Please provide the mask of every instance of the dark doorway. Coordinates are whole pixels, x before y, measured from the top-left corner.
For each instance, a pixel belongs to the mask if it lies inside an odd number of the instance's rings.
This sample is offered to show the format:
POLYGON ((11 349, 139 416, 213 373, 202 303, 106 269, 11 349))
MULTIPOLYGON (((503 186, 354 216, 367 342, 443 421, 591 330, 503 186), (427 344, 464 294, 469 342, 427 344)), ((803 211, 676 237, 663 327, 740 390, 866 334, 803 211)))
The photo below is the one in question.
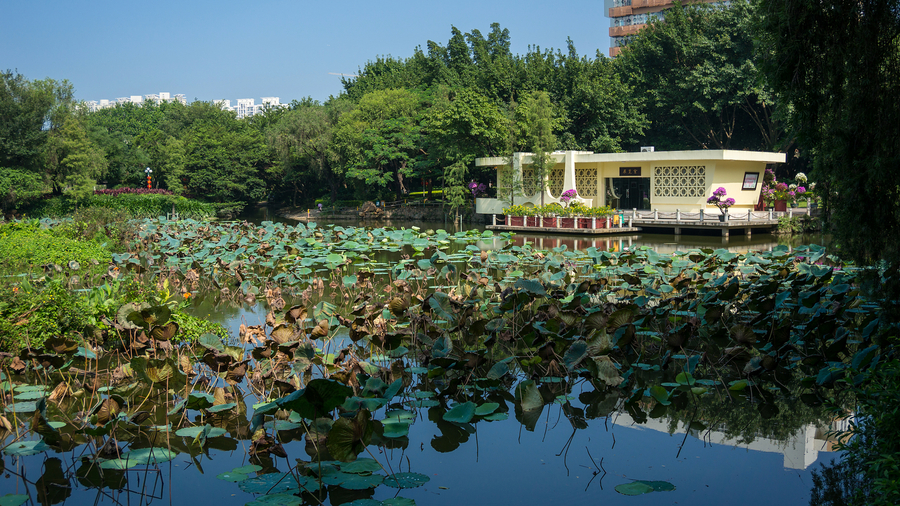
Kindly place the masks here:
POLYGON ((622 209, 650 210, 650 178, 612 178, 612 188, 613 192, 612 199, 613 203, 618 202, 617 208, 622 209))

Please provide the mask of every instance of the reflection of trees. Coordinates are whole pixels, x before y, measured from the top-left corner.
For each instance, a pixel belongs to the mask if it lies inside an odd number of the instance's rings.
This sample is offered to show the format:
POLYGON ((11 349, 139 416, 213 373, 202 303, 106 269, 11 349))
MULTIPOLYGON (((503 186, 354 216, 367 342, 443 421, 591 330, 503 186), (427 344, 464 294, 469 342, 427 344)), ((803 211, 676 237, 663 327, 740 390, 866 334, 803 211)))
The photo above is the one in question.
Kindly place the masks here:
POLYGON ((810 506, 840 506, 852 504, 854 495, 858 494, 862 497, 867 497, 870 484, 859 471, 854 469, 846 462, 835 462, 833 459, 829 465, 822 464, 821 470, 812 470, 813 486, 809 502, 810 506))
MULTIPOLYGON (((741 444, 749 444, 759 437, 780 441, 787 441, 802 428, 808 425, 828 425, 833 416, 830 409, 823 406, 810 406, 794 396, 771 393, 765 390, 754 389, 752 395, 740 395, 717 392, 697 397, 695 403, 673 403, 666 412, 669 422, 669 430, 674 432, 679 422, 697 429, 718 431, 741 444)), ((800 390, 799 380, 790 385, 790 391, 795 392, 800 390)))

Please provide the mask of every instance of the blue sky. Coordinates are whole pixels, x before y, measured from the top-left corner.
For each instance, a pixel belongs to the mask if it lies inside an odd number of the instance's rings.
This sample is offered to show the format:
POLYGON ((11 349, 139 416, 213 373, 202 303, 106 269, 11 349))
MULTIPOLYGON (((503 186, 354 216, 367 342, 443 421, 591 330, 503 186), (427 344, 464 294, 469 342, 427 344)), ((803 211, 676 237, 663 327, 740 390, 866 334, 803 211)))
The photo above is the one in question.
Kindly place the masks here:
POLYGON ((279 96, 283 103, 309 96, 322 101, 341 92, 340 77, 328 73, 354 74, 365 62, 381 55, 407 57, 430 40, 446 45, 453 25, 465 33, 477 28, 486 36, 493 21, 510 30, 513 53, 523 54, 529 45, 565 49, 566 37, 571 37, 579 53, 593 56, 598 48, 607 55, 609 46, 609 23, 603 1, 523 2, 458 0, 453 2, 406 1, 365 2, 264 0, 252 2, 195 0, 142 2, 95 0, 0 0, 0 68, 16 70, 29 79, 68 79, 74 86, 77 100, 96 100, 163 92, 184 93, 189 101, 279 96))

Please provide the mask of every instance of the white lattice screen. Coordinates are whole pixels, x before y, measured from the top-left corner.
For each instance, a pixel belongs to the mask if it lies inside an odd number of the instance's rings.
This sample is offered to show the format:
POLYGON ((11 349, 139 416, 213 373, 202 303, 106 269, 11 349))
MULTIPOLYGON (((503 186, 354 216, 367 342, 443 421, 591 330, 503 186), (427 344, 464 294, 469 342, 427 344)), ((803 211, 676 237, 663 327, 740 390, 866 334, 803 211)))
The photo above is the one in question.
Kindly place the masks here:
POLYGON ((551 195, 557 198, 562 194, 564 185, 564 168, 551 168, 549 179, 549 190, 551 195))
POLYGON ((597 188, 598 170, 595 168, 575 168, 576 186, 576 190, 579 196, 585 198, 597 197, 597 188))
POLYGON ((706 188, 706 166, 663 166, 654 168, 652 181, 653 187, 653 195, 657 197, 678 197, 693 198, 705 196, 706 188))

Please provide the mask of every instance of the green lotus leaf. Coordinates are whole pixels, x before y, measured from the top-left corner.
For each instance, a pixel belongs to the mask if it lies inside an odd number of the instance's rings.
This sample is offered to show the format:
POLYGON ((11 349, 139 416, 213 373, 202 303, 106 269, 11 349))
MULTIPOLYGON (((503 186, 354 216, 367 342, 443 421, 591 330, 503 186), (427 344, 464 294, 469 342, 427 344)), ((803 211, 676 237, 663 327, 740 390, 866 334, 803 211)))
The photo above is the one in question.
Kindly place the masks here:
POLYGON ((260 497, 253 501, 246 503, 246 506, 298 506, 306 503, 301 497, 287 493, 279 493, 277 494, 268 494, 260 497))
POLYGON ((474 402, 469 401, 467 402, 458 404, 454 406, 445 413, 443 414, 442 418, 447 421, 458 423, 467 423, 471 421, 475 414, 476 406, 474 402))
MULTIPOLYGON (((270 473, 244 480, 239 483, 239 488, 246 493, 276 494, 283 493, 294 493, 299 492, 298 482, 295 476, 290 473, 270 473)), ((304 485, 307 482, 306 477, 301 477, 304 485)))
POLYGON ((212 413, 216 413, 233 409, 238 404, 234 403, 228 403, 226 404, 216 405, 208 408, 208 412, 212 413))
POLYGON ((366 458, 347 463, 340 464, 340 470, 345 473, 357 474, 364 473, 371 473, 383 470, 382 466, 374 459, 366 458))
POLYGON ((388 498, 380 503, 384 506, 415 506, 416 504, 414 500, 409 498, 396 497, 392 498, 388 498))
POLYGON ((310 381, 305 388, 294 392, 278 400, 277 405, 281 408, 294 411, 304 418, 314 419, 327 413, 338 407, 349 397, 353 395, 353 389, 342 383, 328 379, 317 378, 310 381))
POLYGON ((495 412, 499 407, 498 403, 489 402, 478 406, 475 411, 475 415, 480 416, 486 416, 491 414, 495 412))
POLYGON ((367 475, 353 474, 346 474, 346 478, 340 483, 340 487, 350 490, 363 490, 376 487, 382 483, 384 479, 384 476, 376 474, 367 475))
POLYGON ((206 348, 220 353, 224 353, 225 347, 221 340, 217 335, 210 333, 205 333, 198 338, 197 343, 206 348))
POLYGON ((384 481, 383 484, 389 487, 402 489, 419 487, 430 481, 429 477, 420 473, 402 472, 400 473, 395 473, 384 477, 384 481))
POLYGON ((615 490, 620 493, 625 495, 634 496, 649 493, 654 491, 654 488, 639 481, 622 484, 615 486, 615 490))
POLYGON ((206 409, 212 407, 215 401, 214 395, 203 392, 193 391, 188 395, 186 407, 189 409, 206 409))
POLYGON ((240 482, 248 479, 249 477, 247 474, 232 472, 223 472, 216 476, 216 478, 224 481, 235 482, 240 482))
POLYGON ((227 434, 227 430, 220 428, 207 425, 203 426, 197 426, 182 428, 175 432, 175 436, 186 437, 196 438, 205 432, 207 433, 203 436, 207 438, 219 437, 227 434))
POLYGON ((28 501, 29 497, 28 495, 20 494, 6 494, 0 498, 0 506, 19 506, 24 503, 28 501))
POLYGON ((231 472, 234 473, 248 474, 260 471, 264 468, 258 465, 254 465, 250 464, 252 465, 247 465, 233 469, 231 472))
POLYGON ((23 441, 14 443, 9 445, 2 450, 4 454, 12 456, 27 456, 34 455, 41 453, 50 449, 50 447, 41 440, 36 441, 23 441))

